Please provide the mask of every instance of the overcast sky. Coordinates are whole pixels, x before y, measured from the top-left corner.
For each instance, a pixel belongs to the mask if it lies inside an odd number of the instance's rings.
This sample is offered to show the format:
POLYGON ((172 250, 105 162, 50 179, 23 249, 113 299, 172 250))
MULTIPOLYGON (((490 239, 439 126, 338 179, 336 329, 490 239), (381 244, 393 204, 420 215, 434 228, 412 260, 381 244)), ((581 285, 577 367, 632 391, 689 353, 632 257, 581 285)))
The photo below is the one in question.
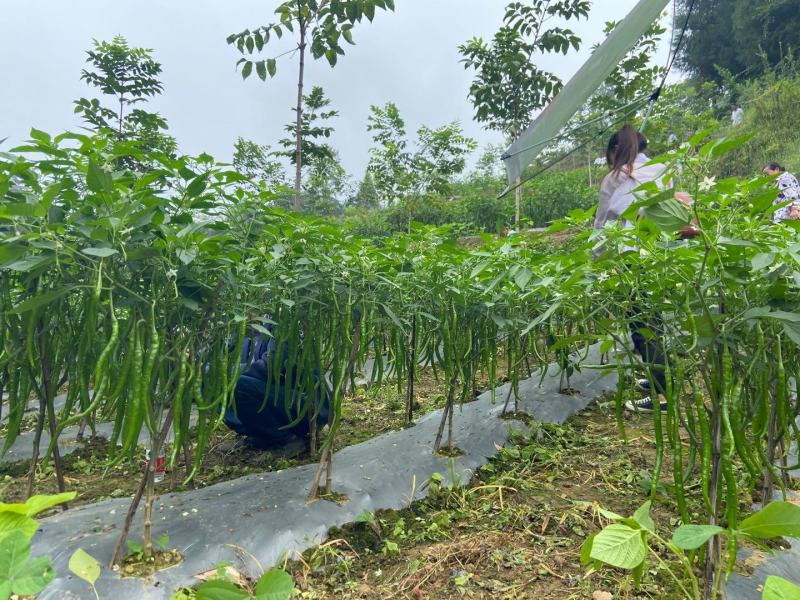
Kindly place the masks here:
MULTIPOLYGON (((24 139, 32 126, 53 133, 80 127, 80 120, 73 112, 73 99, 94 94, 79 78, 92 39, 110 40, 115 34, 125 35, 131 45, 153 48, 155 57, 163 66, 164 94, 148 106, 166 117, 183 153, 207 152, 221 160, 230 160, 233 144, 238 136, 274 146, 283 135, 283 125, 291 119, 296 87, 296 63, 288 56, 280 60, 278 77, 265 83, 254 77, 244 83, 234 69, 239 53, 225 42, 226 35, 270 21, 278 0, 134 0, 112 2, 97 0, 0 0, 0 76, 4 84, 0 96, 0 138, 11 137, 2 148, 24 139)), ((475 36, 491 37, 500 25, 507 0, 396 0, 396 13, 377 13, 374 24, 364 23, 354 30, 355 44, 332 70, 325 61, 312 62, 307 71, 307 85, 321 85, 340 112, 332 142, 348 171, 357 178, 363 173, 371 140, 365 128, 370 105, 394 101, 398 106, 410 132, 423 124, 435 127, 457 119, 482 145, 501 140, 472 121, 472 108, 466 96, 471 76, 459 62, 458 45, 475 36)), ((594 0, 590 20, 572 24, 584 42, 581 52, 542 58, 538 63, 567 79, 581 66, 593 44, 602 41, 603 22, 624 17, 637 0, 594 0)), ((291 46, 286 38, 268 51, 270 57, 291 46)), ((659 61, 666 61, 667 44, 663 42, 659 61)))

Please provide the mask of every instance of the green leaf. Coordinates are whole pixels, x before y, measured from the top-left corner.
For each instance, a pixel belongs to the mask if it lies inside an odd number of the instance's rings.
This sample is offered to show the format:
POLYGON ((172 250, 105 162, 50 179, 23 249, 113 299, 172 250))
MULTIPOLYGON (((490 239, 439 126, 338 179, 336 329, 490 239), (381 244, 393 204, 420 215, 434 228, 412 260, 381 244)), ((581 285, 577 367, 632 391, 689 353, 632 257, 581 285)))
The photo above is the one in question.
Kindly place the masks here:
POLYGON ((738 533, 757 539, 767 539, 786 536, 800 537, 800 506, 784 501, 773 501, 760 511, 741 521, 737 529, 738 533))
POLYGON ((47 144, 51 144, 51 138, 49 134, 38 129, 32 128, 30 132, 30 137, 35 140, 47 144))
POLYGON ((118 250, 112 248, 104 247, 89 247, 81 250, 84 254, 97 257, 108 257, 118 253, 118 250))
POLYGON ((721 527, 712 525, 698 525, 688 524, 679 526, 672 535, 672 543, 684 550, 695 550, 701 547, 710 539, 725 530, 721 527))
MULTIPOLYGON (((50 508, 73 500, 77 496, 77 492, 65 492, 60 494, 50 495, 36 495, 31 497, 24 503, 26 516, 32 517, 50 508)), ((3 505, 0 505, 0 510, 4 510, 3 505)))
POLYGON ((288 573, 281 569, 271 569, 261 577, 256 585, 255 590, 254 600, 287 600, 292 594, 294 590, 293 579, 288 573))
POLYGON ((49 583, 55 578, 55 572, 52 567, 50 558, 47 556, 41 556, 34 559, 25 565, 22 570, 15 575, 11 583, 13 592, 20 596, 34 596, 46 588, 49 583))
POLYGON ((651 206, 648 206, 643 209, 645 217, 654 222, 659 229, 669 233, 674 232, 689 224, 691 220, 690 214, 684 205, 674 198, 669 198, 651 206))
POLYGON ((582 545, 581 548, 580 558, 582 565, 586 567, 586 566, 590 565, 593 561, 591 557, 593 542, 597 535, 597 531, 588 537, 582 545))
POLYGON ((54 256, 50 254, 40 254, 38 255, 30 255, 15 261, 5 266, 6 269, 21 272, 29 272, 37 268, 54 261, 54 256))
POLYGON ((199 252, 196 248, 193 247, 189 248, 181 248, 176 251, 176 254, 180 261, 185 265, 189 265, 198 256, 199 252))
POLYGON ((0 217, 17 217, 38 218, 43 217, 46 213, 46 207, 41 204, 35 204, 24 202, 17 203, 8 203, 0 205, 0 217))
POLYGON ((113 187, 113 181, 110 173, 106 171, 91 159, 89 162, 86 181, 88 189, 93 192, 109 192, 113 187))
POLYGON ((786 334, 796 345, 800 346, 800 323, 783 322, 783 329, 786 334))
POLYGON ((276 59, 267 59, 266 64, 267 70, 270 76, 270 77, 274 77, 276 73, 277 69, 276 59))
POLYGON ((355 518, 354 523, 372 523, 376 521, 376 517, 373 513, 366 509, 365 509, 355 518))
POLYGON ((207 185, 207 177, 204 175, 200 175, 191 181, 187 187, 186 191, 188 196, 191 198, 198 196, 206 189, 207 185))
POLYGON ((259 78, 263 81, 265 81, 267 76, 267 71, 265 61, 258 61, 256 64, 256 71, 259 78))
POLYGON ((44 589, 53 578, 55 574, 51 566, 50 558, 45 556, 29 561, 30 555, 30 538, 19 531, 14 531, 2 540, 0 544, 0 591, 6 599, 11 593, 21 596, 34 596, 44 589))
POLYGON ((14 531, 4 538, 0 546, 0 580, 5 580, 12 579, 16 573, 20 571, 28 561, 30 556, 30 540, 21 531, 14 531))
POLYGON ((601 508, 598 511, 600 515, 607 519, 611 521, 620 521, 626 518, 614 512, 606 510, 601 508))
POLYGON ((233 584, 225 581, 217 580, 211 580, 204 583, 197 588, 196 597, 197 600, 246 600, 251 597, 244 591, 237 587, 233 584))
POLYGON ((751 261, 751 263, 753 270, 758 271, 765 269, 771 266, 774 262, 776 258, 776 253, 760 253, 755 255, 751 261))
POLYGON ((486 269, 492 262, 491 260, 484 260, 474 267, 470 274, 470 278, 474 278, 486 269))
POLYGON ((593 560, 597 560, 615 567, 632 570, 645 560, 647 552, 642 536, 642 532, 622 524, 612 524, 600 531, 593 540, 590 556, 593 560))
POLYGON ((77 287, 76 285, 69 285, 33 296, 21 302, 13 308, 10 312, 14 314, 20 314, 50 303, 69 293, 77 287))
POLYGON ((253 62, 251 61, 246 61, 242 69, 242 75, 243 79, 247 79, 250 75, 252 72, 253 66, 253 62))
POLYGON ((18 259, 27 252, 27 248, 23 246, 15 244, 3 244, 0 248, 0 264, 4 265, 18 259))
POLYGON ((633 518, 641 527, 651 532, 655 532, 655 524, 650 514, 651 508, 651 501, 648 500, 634 513, 633 518))
POLYGON ((399 327, 402 328, 403 326, 401 322, 397 316, 391 308, 384 304, 381 305, 389 318, 399 327))
POLYGON ((792 583, 778 576, 771 575, 766 579, 763 590, 762 596, 762 600, 800 600, 800 588, 792 583))
POLYGON ((69 570, 75 575, 91 584, 93 586, 99 577, 101 572, 101 568, 97 560, 92 556, 80 548, 74 552, 70 558, 68 565, 69 570))
POLYGON ((516 272, 514 279, 516 284, 521 290, 525 290, 525 289, 533 274, 527 267, 523 267, 516 272))
POLYGON ((31 539, 37 530, 37 522, 26 515, 13 512, 0 512, 0 546, 2 546, 2 541, 6 538, 17 533, 21 534, 26 539, 31 539))

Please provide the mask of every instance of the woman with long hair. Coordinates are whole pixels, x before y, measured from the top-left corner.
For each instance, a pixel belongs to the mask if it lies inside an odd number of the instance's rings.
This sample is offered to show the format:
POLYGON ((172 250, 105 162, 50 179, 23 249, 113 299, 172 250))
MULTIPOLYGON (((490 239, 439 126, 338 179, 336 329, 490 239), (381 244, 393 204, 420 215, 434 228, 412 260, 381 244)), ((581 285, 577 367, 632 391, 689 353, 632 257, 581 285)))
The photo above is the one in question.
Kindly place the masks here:
MULTIPOLYGON (((607 150, 606 159, 611 172, 602 181, 594 227, 601 230, 608 223, 619 219, 637 199, 635 190, 645 183, 656 181, 660 187, 668 187, 665 178, 666 166, 659 163, 652 164, 645 152, 649 143, 644 135, 628 124, 610 138, 607 150)), ((650 393, 650 380, 655 386, 654 390, 661 403, 661 410, 666 410, 664 395, 666 391, 665 366, 665 353, 663 339, 663 323, 657 315, 647 314, 643 306, 646 302, 646 296, 637 295, 631 298, 632 305, 628 316, 633 345, 650 374, 647 382, 639 382, 643 391, 650 393)), ((629 409, 652 413, 655 408, 652 398, 626 403, 629 409)), ((677 192, 674 197, 689 207, 692 203, 692 197, 684 192, 677 192)), ((684 238, 694 237, 698 232, 692 227, 687 227, 680 233, 684 238)), ((626 219, 622 226, 628 228, 634 225, 626 219)))

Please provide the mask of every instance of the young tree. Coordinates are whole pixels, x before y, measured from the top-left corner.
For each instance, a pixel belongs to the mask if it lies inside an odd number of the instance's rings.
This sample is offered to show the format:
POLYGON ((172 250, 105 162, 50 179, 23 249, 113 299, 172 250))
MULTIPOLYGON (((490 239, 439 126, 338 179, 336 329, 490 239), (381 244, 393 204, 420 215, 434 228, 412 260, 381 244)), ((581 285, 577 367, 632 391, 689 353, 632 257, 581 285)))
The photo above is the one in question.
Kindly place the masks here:
POLYGON ((342 213, 344 199, 353 192, 350 180, 344 168, 340 163, 337 154, 333 151, 331 157, 315 161, 305 178, 303 200, 309 213, 321 216, 332 216, 342 213))
POLYGON ((466 157, 477 148, 477 142, 463 134, 460 123, 454 122, 432 130, 424 125, 417 132, 417 140, 413 149, 409 148, 404 122, 395 103, 387 103, 385 107, 372 106, 368 122, 368 131, 372 132, 376 146, 370 149, 368 169, 373 178, 376 190, 384 205, 402 203, 406 207, 409 228, 418 202, 428 193, 443 194, 448 194, 453 177, 462 173, 466 165, 466 157))
MULTIPOLYGON (((578 50, 581 40, 572 30, 556 25, 548 25, 553 18, 567 20, 589 16, 590 0, 532 0, 528 2, 513 2, 507 5, 503 25, 490 42, 475 37, 459 47, 464 67, 476 71, 469 92, 469 96, 475 108, 475 118, 489 129, 501 131, 514 140, 531 121, 535 112, 545 107, 562 87, 562 82, 556 75, 540 68, 533 62, 534 56, 558 52, 565 54, 572 48, 578 50)), ((516 196, 516 222, 519 223, 521 194, 518 186, 516 196)))
POLYGON ((118 139, 135 140, 143 150, 161 152, 168 155, 174 154, 176 147, 175 139, 164 133, 168 128, 167 121, 157 113, 152 113, 135 107, 162 93, 163 85, 158 77, 162 72, 161 64, 152 59, 152 49, 131 48, 124 37, 116 35, 111 42, 94 41, 93 49, 87 52, 87 61, 92 67, 82 71, 81 79, 105 94, 114 97, 113 109, 103 105, 99 99, 81 98, 75 101, 75 113, 80 114, 86 123, 96 130, 109 130, 114 132, 118 139))
MULTIPOLYGON (((339 115, 338 111, 332 110, 327 110, 331 104, 331 100, 325 96, 324 90, 319 86, 314 86, 310 94, 303 97, 302 115, 300 121, 302 159, 301 172, 304 167, 312 168, 321 162, 333 160, 334 152, 330 145, 322 141, 330 138, 334 131, 334 127, 325 123, 339 115)), ((294 149, 295 140, 285 137, 278 142, 286 150, 275 153, 278 155, 288 157, 291 163, 296 166, 298 157, 294 149)), ((287 124, 284 128, 287 133, 294 134, 296 129, 295 122, 287 124)))
POLYGON ((286 185, 286 174, 281 162, 272 158, 274 154, 268 145, 260 145, 252 141, 239 137, 234 146, 233 165, 236 171, 247 177, 250 181, 244 185, 253 192, 259 191, 263 186, 270 191, 286 185))
POLYGON ((352 28, 365 18, 371 22, 374 18, 376 9, 394 10, 394 0, 289 0, 279 5, 275 11, 278 21, 228 36, 227 43, 236 45, 239 52, 247 56, 240 59, 238 64, 242 65, 242 77, 247 79, 254 70, 263 82, 268 77, 274 77, 277 71, 277 58, 291 53, 298 56, 298 84, 295 129, 295 189, 294 210, 299 212, 302 183, 303 149, 302 124, 306 51, 310 48, 313 59, 325 58, 332 67, 336 64, 340 55, 344 55, 343 41, 353 45, 352 28), (281 38, 285 32, 293 32, 296 36, 293 47, 288 51, 271 58, 256 60, 247 57, 260 53, 273 37, 281 38))
MULTIPOLYGON (((598 90, 570 122, 568 129, 574 132, 567 141, 556 144, 552 150, 557 154, 563 153, 566 147, 579 146, 583 148, 580 157, 577 153, 574 157, 588 166, 589 184, 593 184, 593 171, 594 163, 599 157, 604 155, 605 135, 611 128, 633 117, 641 105, 631 106, 635 101, 651 94, 659 83, 664 73, 664 67, 653 62, 662 36, 667 30, 657 21, 652 24, 620 62, 598 90)), ((608 36, 616 27, 618 22, 606 22, 604 33, 608 36)))
MULTIPOLYGON (((654 91, 659 80, 664 75, 664 67, 652 62, 666 29, 656 20, 639 39, 634 47, 618 64, 595 95, 590 100, 590 109, 600 112, 609 112, 628 105, 635 100, 654 91)), ((618 22, 611 21, 605 23, 604 34, 608 35, 617 27, 618 22)))
POLYGON ((367 169, 355 192, 346 202, 347 206, 368 209, 377 209, 380 205, 380 197, 378 193, 373 175, 369 169, 367 169))

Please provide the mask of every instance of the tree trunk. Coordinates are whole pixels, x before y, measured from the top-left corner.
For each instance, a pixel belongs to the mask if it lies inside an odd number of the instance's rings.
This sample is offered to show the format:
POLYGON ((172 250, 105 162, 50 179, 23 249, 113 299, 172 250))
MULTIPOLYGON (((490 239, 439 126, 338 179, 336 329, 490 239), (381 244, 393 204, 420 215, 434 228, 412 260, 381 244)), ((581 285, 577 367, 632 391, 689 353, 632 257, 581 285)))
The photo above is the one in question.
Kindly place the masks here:
POLYGON ((306 34, 306 22, 301 18, 299 24, 300 41, 298 46, 299 54, 299 62, 298 85, 296 112, 296 136, 295 159, 295 194, 293 202, 293 212, 300 212, 301 208, 302 178, 302 168, 303 164, 302 147, 302 138, 303 92, 305 64, 306 34))
MULTIPOLYGON (((434 443, 434 454, 438 453, 441 449, 441 445, 444 429, 452 415, 456 389, 458 380, 458 373, 456 372, 452 377, 449 384, 446 403, 434 443)), ((452 421, 450 421, 449 435, 450 439, 448 443, 450 447, 452 443, 452 421)))
MULTIPOLYGON (((148 486, 148 482, 152 481, 151 474, 152 476, 151 468, 154 468, 154 460, 157 460, 157 453, 154 457, 151 450, 151 455, 150 460, 146 462, 143 474, 141 481, 128 510, 125 521, 120 533, 109 567, 113 566, 120 563, 124 557, 124 549, 132 524, 136 511, 143 495, 148 486)), ((167 437, 172 419, 172 406, 167 411, 166 418, 158 435, 157 442, 157 448, 159 449, 167 437)), ((152 510, 152 503, 150 507, 152 510)))
POLYGON ((123 94, 119 99, 119 103, 118 126, 118 134, 120 138, 122 137, 123 125, 123 118, 124 98, 123 94))

